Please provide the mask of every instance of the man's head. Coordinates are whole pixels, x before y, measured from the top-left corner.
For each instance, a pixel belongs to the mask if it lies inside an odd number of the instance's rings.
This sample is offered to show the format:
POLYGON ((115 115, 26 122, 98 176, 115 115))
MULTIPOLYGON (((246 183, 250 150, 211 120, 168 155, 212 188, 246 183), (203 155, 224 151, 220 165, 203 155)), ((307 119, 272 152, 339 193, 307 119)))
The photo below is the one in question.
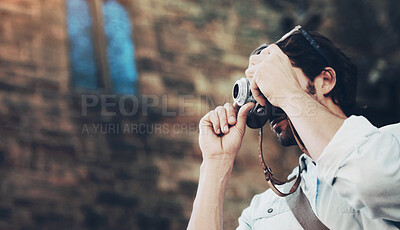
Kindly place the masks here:
MULTIPOLYGON (((301 86, 304 90, 333 113, 344 116, 350 116, 353 112, 355 103, 357 80, 357 67, 348 57, 327 38, 315 32, 308 33, 316 42, 326 57, 323 57, 306 39, 302 33, 298 31, 292 34, 285 39, 276 43, 279 47, 289 58, 294 68, 301 86)), ((271 129, 274 131, 279 141, 282 145, 287 146, 296 144, 293 135, 286 119, 285 115, 276 115, 270 122, 271 129)), ((252 53, 253 55, 258 54, 268 46, 261 46, 252 53)))

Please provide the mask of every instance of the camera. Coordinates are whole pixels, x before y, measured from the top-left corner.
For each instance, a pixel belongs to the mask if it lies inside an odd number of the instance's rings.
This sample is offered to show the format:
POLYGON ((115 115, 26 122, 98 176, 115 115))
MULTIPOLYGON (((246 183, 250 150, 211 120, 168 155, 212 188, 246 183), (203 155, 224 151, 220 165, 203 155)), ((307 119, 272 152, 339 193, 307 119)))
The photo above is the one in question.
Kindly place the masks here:
POLYGON ((247 103, 252 102, 257 103, 248 113, 246 123, 248 127, 255 129, 260 128, 265 125, 266 122, 273 119, 277 117, 284 116, 285 114, 282 109, 274 106, 267 100, 266 106, 262 106, 258 103, 256 101, 252 95, 250 88, 250 81, 246 78, 241 78, 235 82, 232 92, 233 100, 238 106, 242 106, 247 103))

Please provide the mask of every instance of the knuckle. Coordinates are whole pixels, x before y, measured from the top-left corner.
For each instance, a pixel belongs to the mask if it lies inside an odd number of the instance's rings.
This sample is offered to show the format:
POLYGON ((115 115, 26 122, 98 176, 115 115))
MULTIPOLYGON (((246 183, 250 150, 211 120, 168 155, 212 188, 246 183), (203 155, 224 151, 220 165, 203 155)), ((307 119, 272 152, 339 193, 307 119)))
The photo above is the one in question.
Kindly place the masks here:
POLYGON ((262 55, 267 54, 268 54, 270 49, 269 48, 270 46, 267 47, 267 48, 262 50, 260 54, 262 55))
POLYGON ((279 60, 279 55, 274 53, 270 55, 270 59, 274 61, 279 60))
POLYGON ((252 55, 250 58, 250 65, 255 65, 257 62, 258 60, 257 57, 258 59, 257 55, 252 55))
POLYGON ((270 44, 272 45, 268 46, 268 50, 270 51, 275 50, 278 46, 275 44, 270 44))
POLYGON ((254 55, 253 55, 251 56, 250 56, 249 60, 249 64, 252 64, 254 60, 254 55))
POLYGON ((218 122, 219 124, 218 119, 217 117, 212 117, 214 118, 210 119, 210 121, 213 125, 215 127, 218 122))
POLYGON ((210 120, 210 113, 212 112, 209 112, 201 118, 199 122, 199 126, 200 126, 206 122, 208 121, 206 120, 210 120))
POLYGON ((250 71, 248 67, 245 71, 245 75, 248 76, 250 75, 250 71))
POLYGON ((209 116, 211 120, 215 119, 216 117, 216 112, 217 111, 213 110, 209 112, 209 116))
POLYGON ((224 113, 223 112, 225 111, 225 108, 221 106, 219 106, 216 108, 216 112, 220 115, 224 113))
POLYGON ((204 118, 202 118, 199 122, 198 124, 199 128, 204 124, 204 118))

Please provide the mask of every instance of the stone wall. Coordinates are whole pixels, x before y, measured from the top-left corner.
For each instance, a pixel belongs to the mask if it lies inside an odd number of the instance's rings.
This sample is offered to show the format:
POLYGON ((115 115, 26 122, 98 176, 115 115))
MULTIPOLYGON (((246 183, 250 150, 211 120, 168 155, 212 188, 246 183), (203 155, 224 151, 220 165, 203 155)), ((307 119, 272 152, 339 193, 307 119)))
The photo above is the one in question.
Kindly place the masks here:
MULTIPOLYGON (((131 15, 139 78, 137 94, 133 100, 123 100, 118 96, 109 95, 108 102, 115 103, 104 112, 101 103, 87 109, 83 103, 88 98, 104 98, 101 93, 78 92, 70 85, 69 56, 65 0, 2 0, 0 4, 0 114, 2 122, 0 126, 0 229, 184 229, 190 215, 198 178, 201 155, 197 142, 197 122, 207 111, 230 100, 231 88, 235 80, 242 77, 250 51, 263 42, 276 40, 294 24, 301 23, 322 31, 331 31, 333 18, 336 14, 329 1, 322 1, 321 6, 280 1, 218 1, 204 0, 200 1, 182 0, 177 1, 149 0, 122 1, 131 15), (138 112, 131 116, 121 113, 120 102, 126 110, 137 108, 138 112), (323 18, 320 12, 327 12, 331 17, 323 18), (125 133, 124 127, 131 127, 125 133)), ((235 227, 242 209, 248 205, 252 196, 267 189, 257 157, 257 131, 249 130, 238 158, 226 194, 224 223, 227 230, 235 227)), ((296 165, 299 151, 296 147, 284 149, 277 144, 270 131, 266 131, 265 138, 266 159, 281 179, 296 165)), ((352 51, 357 54, 358 48, 352 51)))

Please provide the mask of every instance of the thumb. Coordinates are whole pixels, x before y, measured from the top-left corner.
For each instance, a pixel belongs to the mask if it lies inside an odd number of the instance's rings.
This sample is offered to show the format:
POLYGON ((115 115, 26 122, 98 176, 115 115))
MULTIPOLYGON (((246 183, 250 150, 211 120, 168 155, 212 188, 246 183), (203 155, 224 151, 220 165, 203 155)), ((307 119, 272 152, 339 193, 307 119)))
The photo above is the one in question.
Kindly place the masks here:
POLYGON ((237 117, 237 127, 243 134, 245 129, 246 125, 246 121, 248 112, 249 111, 256 105, 252 102, 251 102, 242 106, 239 111, 237 117))

